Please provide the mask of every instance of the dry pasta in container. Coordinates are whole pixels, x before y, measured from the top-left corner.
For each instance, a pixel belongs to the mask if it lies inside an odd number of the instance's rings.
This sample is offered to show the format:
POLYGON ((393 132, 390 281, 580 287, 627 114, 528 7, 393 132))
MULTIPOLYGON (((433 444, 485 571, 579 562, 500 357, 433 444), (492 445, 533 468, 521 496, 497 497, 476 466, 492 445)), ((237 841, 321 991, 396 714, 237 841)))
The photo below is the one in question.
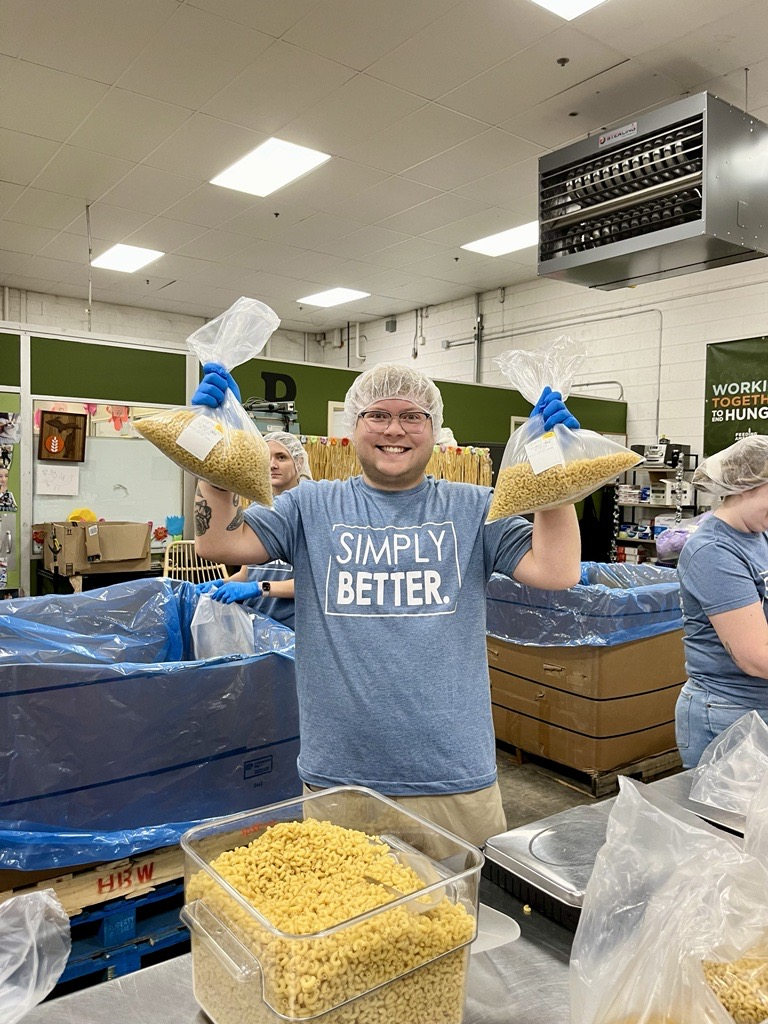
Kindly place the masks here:
MULTIPOLYGON (((561 424, 546 432, 543 415, 532 415, 520 428, 511 434, 503 455, 488 516, 491 520, 553 508, 578 501, 642 461, 638 454, 598 433, 580 428, 573 430, 561 424)), ((584 348, 565 335, 545 346, 530 350, 509 350, 494 360, 509 383, 534 406, 546 386, 560 392, 564 401, 570 393, 575 376, 586 355, 584 348)))
POLYGON ((191 928, 194 996, 215 1024, 276 1024, 280 1021, 316 1020, 332 1024, 462 1024, 469 948, 476 935, 479 874, 483 859, 477 849, 364 787, 338 787, 191 829, 182 839, 186 863, 185 920, 191 928))
MULTIPOLYGON (((259 430, 231 391, 227 391, 223 404, 218 408, 195 406, 172 409, 148 416, 135 423, 136 430, 183 469, 212 484, 267 506, 272 506, 269 450, 259 430)), ((228 371, 259 354, 281 321, 271 308, 258 300, 241 297, 225 312, 196 331, 187 340, 188 349, 203 363, 218 362, 228 371)))

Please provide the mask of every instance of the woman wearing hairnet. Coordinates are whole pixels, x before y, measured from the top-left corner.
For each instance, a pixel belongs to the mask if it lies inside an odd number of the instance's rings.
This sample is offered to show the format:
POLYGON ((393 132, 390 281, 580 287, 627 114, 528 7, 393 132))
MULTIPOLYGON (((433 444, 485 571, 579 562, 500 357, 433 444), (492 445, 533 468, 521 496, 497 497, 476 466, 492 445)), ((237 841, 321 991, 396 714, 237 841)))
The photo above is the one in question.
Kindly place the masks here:
MULTIPOLYGON (((276 559, 264 565, 245 565, 228 579, 208 581, 197 586, 198 593, 210 593, 211 597, 224 603, 247 602, 248 607, 293 629, 295 622, 294 588, 293 569, 289 563, 276 559)), ((275 431, 263 435, 270 451, 270 473, 273 496, 281 494, 295 487, 304 480, 312 480, 307 453, 298 437, 289 433, 275 431)))
MULTIPOLYGON (((498 786, 485 637, 485 588, 492 571, 500 571, 532 586, 552 590, 576 585, 580 577, 580 537, 573 505, 536 513, 533 525, 517 515, 486 524, 492 489, 437 479, 424 475, 443 421, 443 402, 438 388, 426 375, 407 367, 385 363, 373 367, 355 379, 345 398, 345 428, 355 447, 363 474, 343 481, 321 481, 283 493, 270 509, 254 505, 233 519, 231 495, 199 480, 196 500, 201 524, 196 542, 200 556, 240 564, 281 558, 294 564, 296 575, 296 670, 301 740, 298 771, 307 789, 356 784, 367 786, 478 845, 507 828, 498 786)), ((546 429, 558 422, 578 426, 557 393, 543 397, 540 410, 546 429)), ((231 377, 208 371, 192 401, 224 400, 231 377)))
POLYGON ((703 461, 694 474, 693 486, 722 498, 721 504, 684 545, 677 566, 683 609, 687 680, 678 699, 676 709, 676 737, 684 768, 696 767, 707 744, 750 710, 756 710, 768 724, 768 467, 768 436, 750 435, 703 461))

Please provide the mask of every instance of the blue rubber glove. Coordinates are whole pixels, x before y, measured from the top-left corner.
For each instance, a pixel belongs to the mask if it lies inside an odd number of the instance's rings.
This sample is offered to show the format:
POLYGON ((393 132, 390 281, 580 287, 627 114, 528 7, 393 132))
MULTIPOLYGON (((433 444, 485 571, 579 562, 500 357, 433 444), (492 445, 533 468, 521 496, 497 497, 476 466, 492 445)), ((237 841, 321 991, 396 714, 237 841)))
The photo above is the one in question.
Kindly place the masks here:
POLYGON ((247 582, 243 583, 234 581, 224 581, 223 585, 210 594, 213 599, 227 604, 262 597, 261 587, 259 582, 247 582))
POLYGON ((217 408, 223 404, 227 389, 231 390, 235 398, 240 402, 241 398, 239 389, 233 378, 224 367, 216 363, 206 363, 203 367, 205 375, 192 396, 191 405, 200 405, 217 408))
POLYGON ((556 424, 561 424, 570 429, 574 430, 580 428, 580 423, 569 411, 564 403, 560 392, 554 391, 546 385, 531 414, 543 416, 545 430, 550 431, 556 424))
POLYGON ((196 584, 195 588, 197 595, 208 593, 212 593, 223 585, 225 581, 222 579, 214 579, 196 584))

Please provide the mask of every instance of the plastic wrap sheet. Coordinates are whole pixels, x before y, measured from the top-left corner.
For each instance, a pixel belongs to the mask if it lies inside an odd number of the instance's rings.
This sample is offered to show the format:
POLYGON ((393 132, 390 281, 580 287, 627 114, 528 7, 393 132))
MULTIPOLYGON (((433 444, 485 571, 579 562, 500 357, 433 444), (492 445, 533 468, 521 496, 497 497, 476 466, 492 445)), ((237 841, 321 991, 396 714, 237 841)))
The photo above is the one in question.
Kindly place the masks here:
POLYGON ((260 615, 253 620, 257 654, 197 661, 152 661, 163 651, 183 652, 189 647, 189 624, 194 608, 194 586, 165 580, 144 580, 85 594, 5 603, 15 607, 3 618, 20 638, 18 654, 9 648, 6 635, 0 701, 0 867, 33 871, 120 857, 174 843, 192 823, 298 795, 301 789, 296 768, 299 729, 293 654, 293 631, 260 615), (72 631, 69 647, 60 634, 61 660, 51 660, 52 646, 40 657, 31 646, 35 628, 46 638, 54 628, 63 632, 72 631), (103 663, 111 649, 134 659, 103 663))
POLYGON ((662 634, 682 628, 682 616, 676 572, 672 569, 588 562, 582 564, 582 579, 595 579, 601 582, 581 583, 565 591, 546 591, 528 587, 500 574, 492 574, 487 590, 487 632, 496 638, 523 645, 548 646, 612 646, 662 634))

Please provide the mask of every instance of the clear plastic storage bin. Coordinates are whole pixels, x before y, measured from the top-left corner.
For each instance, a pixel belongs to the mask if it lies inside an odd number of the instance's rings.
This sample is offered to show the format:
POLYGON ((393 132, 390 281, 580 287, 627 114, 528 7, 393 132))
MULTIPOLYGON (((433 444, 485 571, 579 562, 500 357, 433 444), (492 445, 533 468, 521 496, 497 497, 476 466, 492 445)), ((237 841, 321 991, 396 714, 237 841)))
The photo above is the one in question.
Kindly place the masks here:
POLYGON ((332 1024, 462 1024, 470 942, 476 937, 479 877, 484 857, 475 847, 363 787, 338 787, 197 826, 182 836, 186 876, 186 903, 181 915, 191 931, 195 998, 215 1024, 275 1024, 279 1021, 314 1020, 332 1024))

